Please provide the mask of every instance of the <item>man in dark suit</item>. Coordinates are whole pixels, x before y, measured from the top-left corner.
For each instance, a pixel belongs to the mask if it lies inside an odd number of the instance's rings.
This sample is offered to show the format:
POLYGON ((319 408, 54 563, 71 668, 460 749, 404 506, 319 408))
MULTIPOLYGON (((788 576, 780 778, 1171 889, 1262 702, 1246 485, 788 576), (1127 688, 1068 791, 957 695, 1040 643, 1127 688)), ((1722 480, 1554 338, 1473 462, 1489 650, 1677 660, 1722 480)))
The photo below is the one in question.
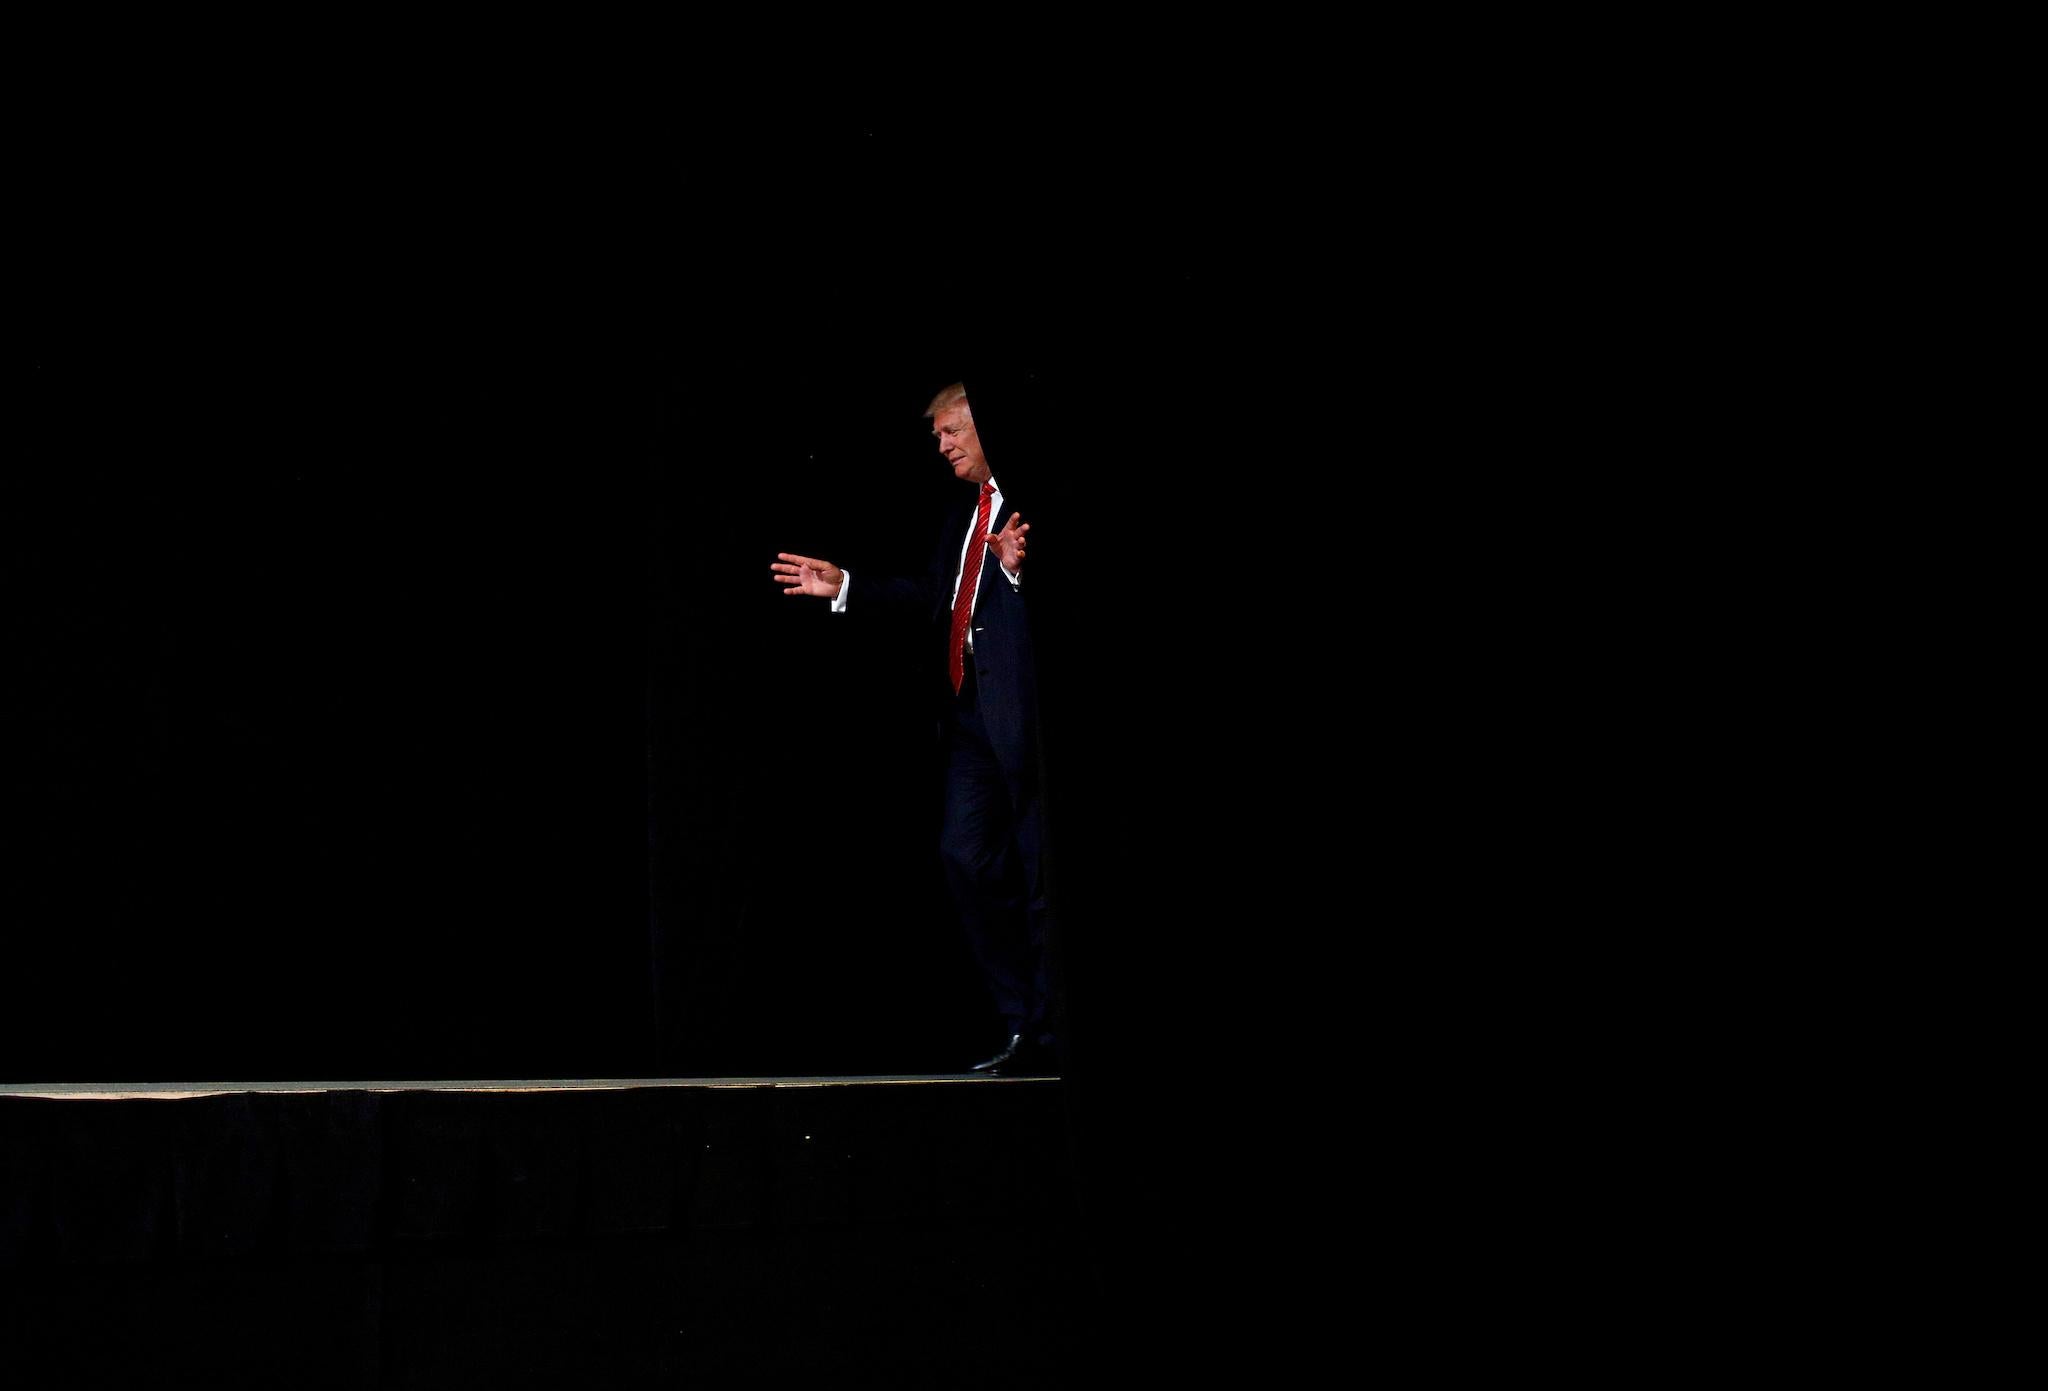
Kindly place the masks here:
POLYGON ((931 624, 935 696, 941 707, 944 807, 940 851, 953 903, 1006 1027, 1003 1047, 973 1070, 998 1075, 1051 1071, 1055 1059, 1046 940, 1047 913, 1043 863, 1043 820, 1036 759, 1037 674, 1022 574, 1030 527, 1015 510, 1001 521, 1008 502, 983 451, 964 386, 956 384, 940 392, 926 410, 938 448, 955 477, 973 488, 949 514, 929 569, 919 578, 853 577, 828 561, 780 552, 770 571, 787 593, 829 599, 836 611, 867 604, 905 608, 931 624))

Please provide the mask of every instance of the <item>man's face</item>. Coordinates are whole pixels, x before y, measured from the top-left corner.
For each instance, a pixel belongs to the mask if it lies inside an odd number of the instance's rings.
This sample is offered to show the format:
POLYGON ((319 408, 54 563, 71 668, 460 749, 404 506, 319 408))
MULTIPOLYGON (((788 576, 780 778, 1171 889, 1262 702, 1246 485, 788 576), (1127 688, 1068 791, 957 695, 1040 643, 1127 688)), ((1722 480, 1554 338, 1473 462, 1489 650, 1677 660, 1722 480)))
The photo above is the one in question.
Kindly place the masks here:
POLYGON ((940 451, 952 468, 956 478, 978 484, 986 481, 991 477, 969 409, 964 402, 940 409, 933 418, 933 433, 940 451))

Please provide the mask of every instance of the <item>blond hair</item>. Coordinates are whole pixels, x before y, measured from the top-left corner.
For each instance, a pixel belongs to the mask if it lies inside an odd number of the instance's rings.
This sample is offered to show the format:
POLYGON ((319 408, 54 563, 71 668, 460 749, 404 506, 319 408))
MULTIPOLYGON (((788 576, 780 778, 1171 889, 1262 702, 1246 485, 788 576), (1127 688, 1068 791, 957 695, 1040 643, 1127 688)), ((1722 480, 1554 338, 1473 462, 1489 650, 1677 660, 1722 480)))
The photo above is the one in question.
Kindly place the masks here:
POLYGON ((924 413, 924 418, 933 418, 941 411, 957 405, 966 408, 971 419, 972 413, 964 384, 957 382, 945 387, 934 396, 924 413))

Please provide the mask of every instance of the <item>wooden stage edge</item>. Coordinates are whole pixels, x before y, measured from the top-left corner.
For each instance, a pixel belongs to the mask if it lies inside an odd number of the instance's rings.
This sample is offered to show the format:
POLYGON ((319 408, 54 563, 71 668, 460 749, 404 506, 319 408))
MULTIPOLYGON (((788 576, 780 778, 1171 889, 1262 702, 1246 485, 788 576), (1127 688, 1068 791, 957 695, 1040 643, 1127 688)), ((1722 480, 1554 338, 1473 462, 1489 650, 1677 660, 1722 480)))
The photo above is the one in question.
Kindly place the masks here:
POLYGON ((397 1092, 522 1093, 685 1089, 808 1088, 926 1085, 1039 1085, 1060 1080, 1056 1076, 990 1077, 967 1073, 944 1074, 852 1076, 480 1080, 302 1081, 0 1084, 0 1096, 72 1100, 175 1100, 250 1093, 314 1094, 328 1092, 397 1092))

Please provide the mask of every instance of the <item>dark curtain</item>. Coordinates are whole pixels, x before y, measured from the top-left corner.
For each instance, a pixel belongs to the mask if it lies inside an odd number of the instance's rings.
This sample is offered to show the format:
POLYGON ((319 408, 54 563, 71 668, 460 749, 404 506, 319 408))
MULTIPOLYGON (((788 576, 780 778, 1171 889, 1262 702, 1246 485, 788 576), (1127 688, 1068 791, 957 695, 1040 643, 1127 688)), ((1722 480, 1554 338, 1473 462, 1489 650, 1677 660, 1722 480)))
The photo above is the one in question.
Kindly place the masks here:
POLYGON ((935 800, 911 634, 848 624, 775 592, 765 567, 777 548, 823 554, 872 572, 920 565, 948 489, 920 413, 939 385, 968 378, 999 467, 1034 499, 1048 630, 1048 743, 1060 860, 1074 912, 1131 921, 1126 883, 1162 883, 1170 832, 1125 822, 1118 794, 1175 748, 1170 726, 1200 704, 1158 686, 1180 613, 1128 528, 1189 506, 1196 398, 1161 354, 1189 362, 1207 293, 1177 242, 1077 231, 1028 195, 1047 170, 987 148, 941 152, 904 132, 830 123, 638 148, 238 125, 201 142, 129 131, 94 168, 52 159, 44 201, 4 506, 7 798, 17 832, 4 887, 11 1007, 0 1014, 0 1075, 19 1080, 950 1070, 981 1056, 994 1025, 930 873, 935 800), (929 216, 941 172, 955 212, 929 216))

